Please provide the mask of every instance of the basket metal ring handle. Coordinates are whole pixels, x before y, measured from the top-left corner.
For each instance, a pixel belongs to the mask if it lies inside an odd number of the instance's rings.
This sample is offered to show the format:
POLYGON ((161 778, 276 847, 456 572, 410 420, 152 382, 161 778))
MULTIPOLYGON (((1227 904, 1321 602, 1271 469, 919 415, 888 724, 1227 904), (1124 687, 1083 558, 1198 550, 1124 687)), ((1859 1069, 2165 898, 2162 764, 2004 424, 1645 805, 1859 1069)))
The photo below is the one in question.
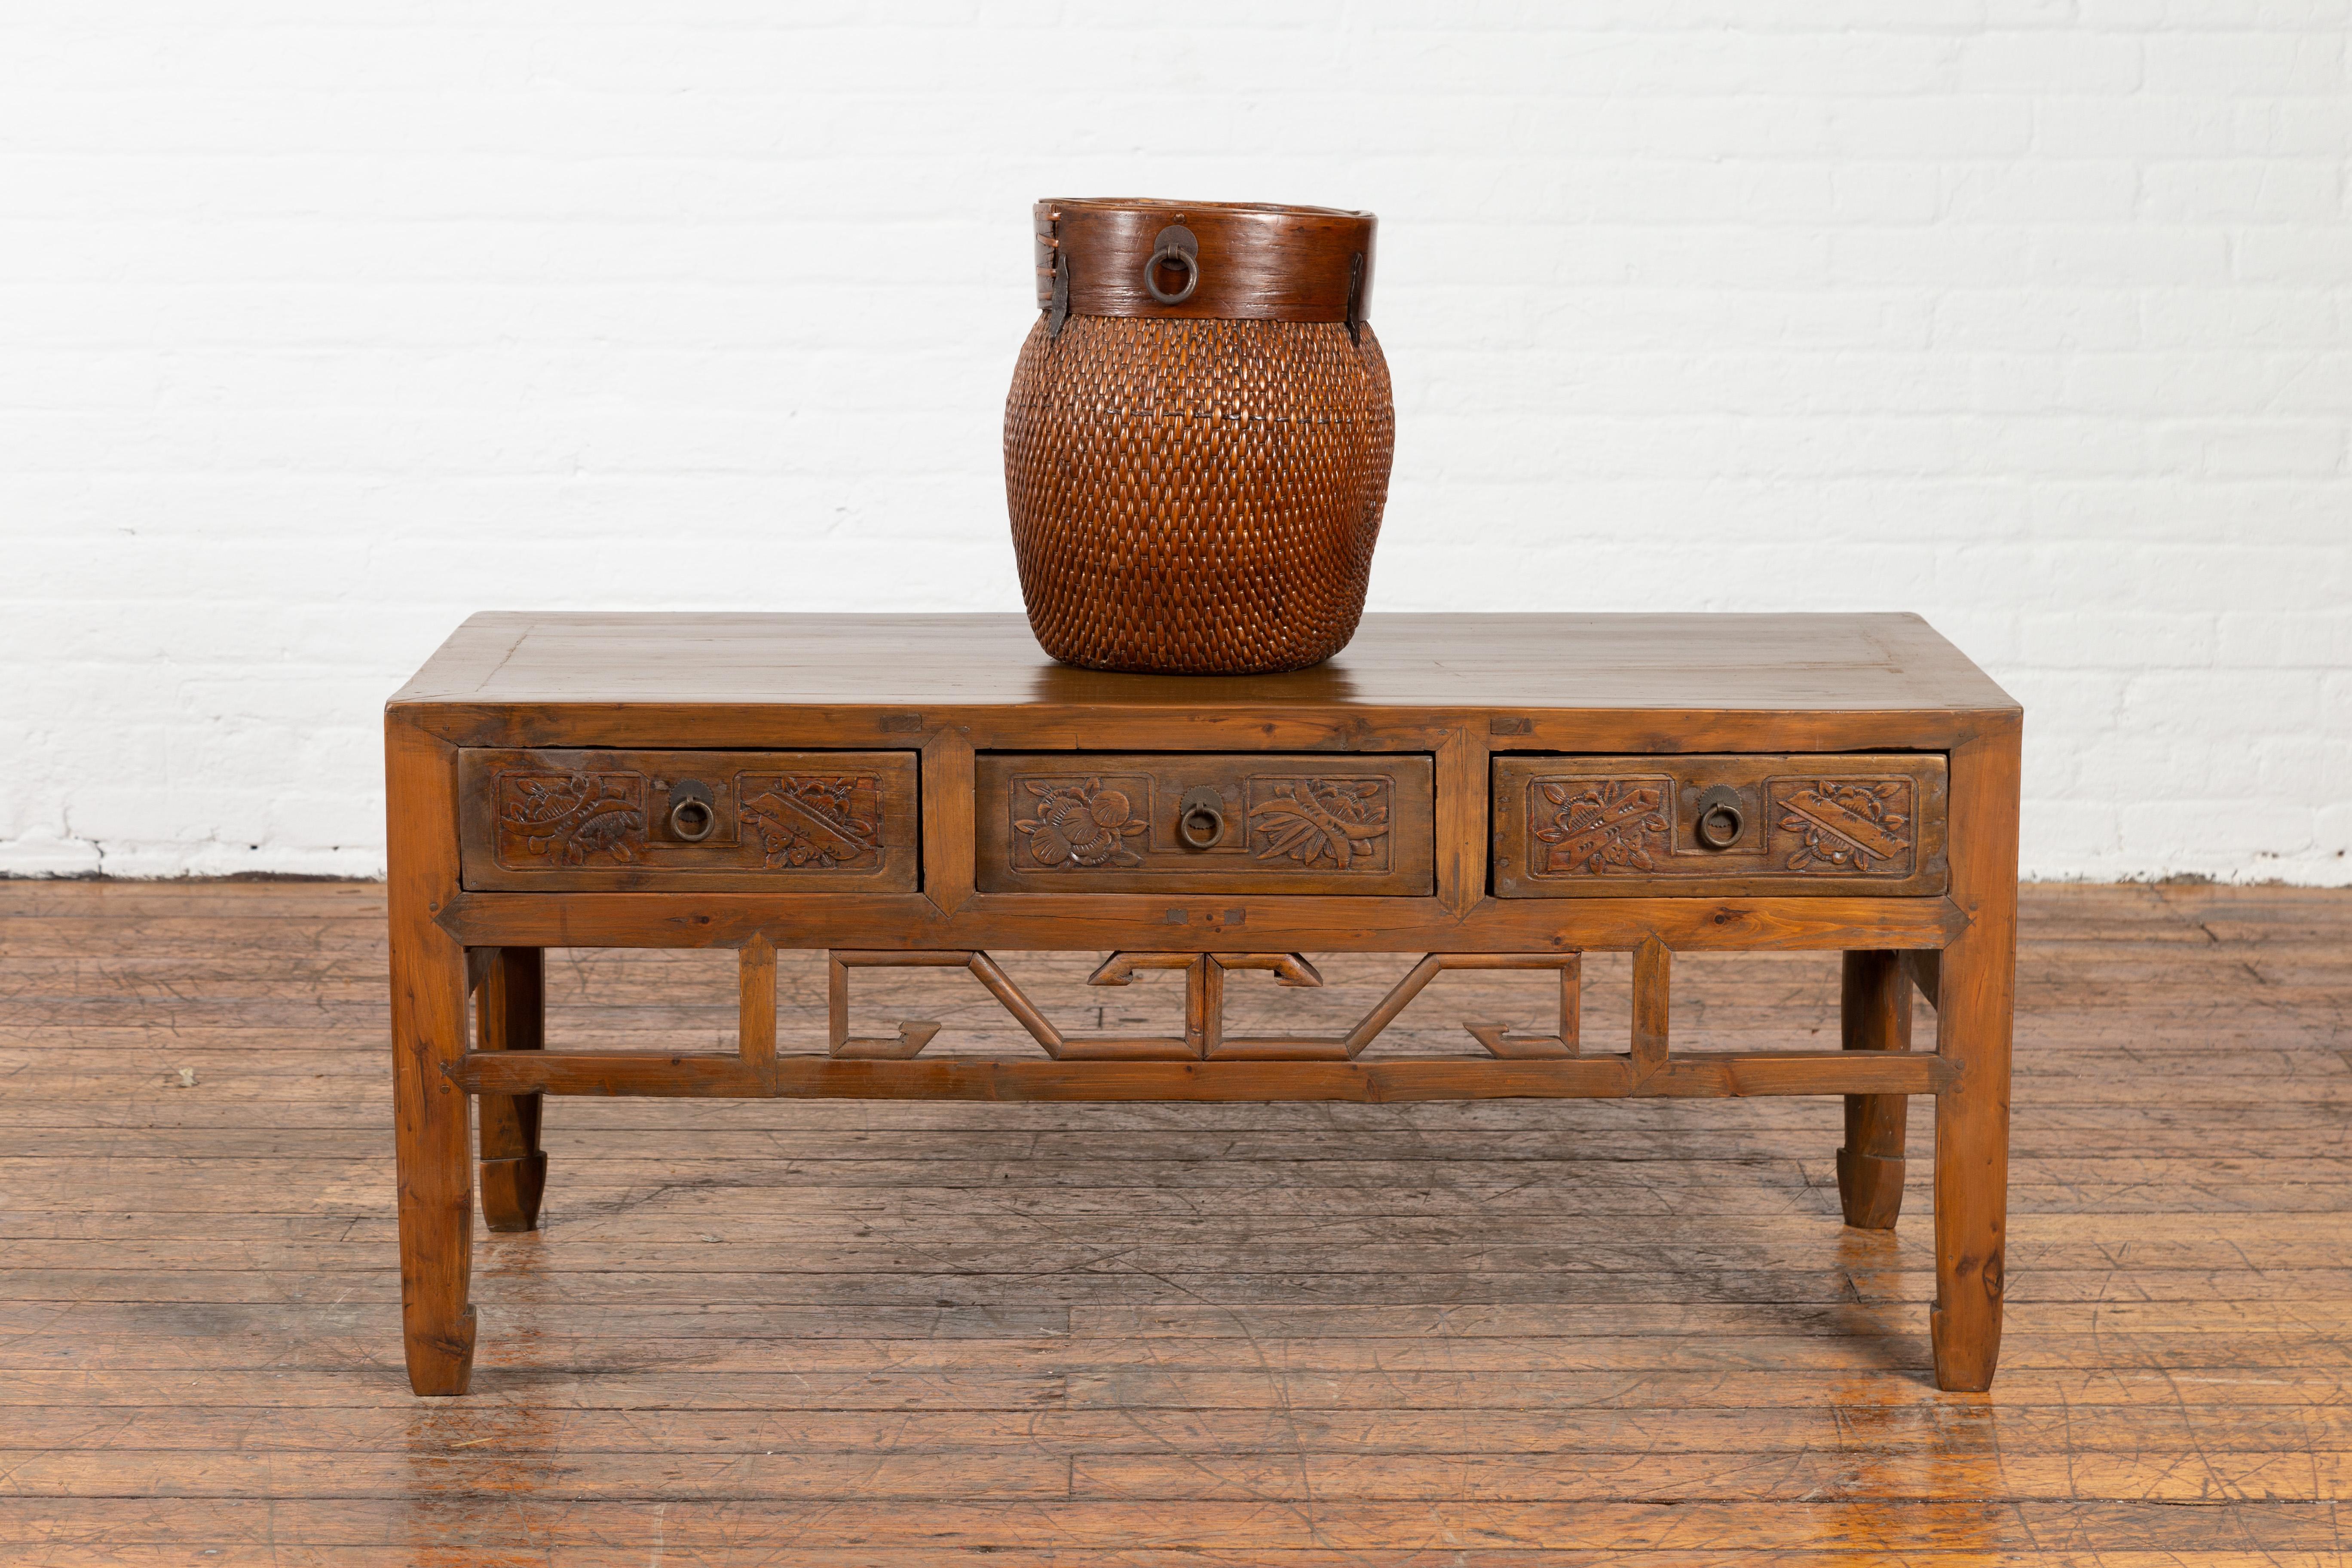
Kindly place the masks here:
POLYGON ((1177 305, 1192 298, 1200 281, 1197 239, 1189 229, 1178 224, 1165 228, 1156 237, 1155 249, 1143 268, 1144 284, 1150 296, 1161 305, 1177 305), (1160 289, 1157 278, 1159 268, 1181 264, 1187 276, 1181 290, 1171 293, 1160 289))

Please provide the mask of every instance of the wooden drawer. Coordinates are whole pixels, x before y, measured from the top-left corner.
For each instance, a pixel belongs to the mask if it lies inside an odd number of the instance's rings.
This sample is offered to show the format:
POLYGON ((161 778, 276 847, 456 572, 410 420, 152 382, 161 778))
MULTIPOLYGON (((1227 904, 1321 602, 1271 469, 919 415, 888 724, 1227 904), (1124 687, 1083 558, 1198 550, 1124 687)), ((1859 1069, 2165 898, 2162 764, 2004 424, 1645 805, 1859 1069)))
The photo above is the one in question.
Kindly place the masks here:
POLYGON ((1433 765, 1426 755, 1112 754, 984 754, 978 759, 977 880, 989 892, 1166 891, 1426 896, 1433 891, 1433 765), (1190 816, 1191 843, 1179 827, 1193 805, 1209 807, 1223 823, 1214 835, 1206 811, 1190 816))
POLYGON ((1677 894, 1940 894, 1948 884, 1945 844, 1947 763, 1940 753, 1813 755, 1497 756, 1493 761, 1494 892, 1504 898, 1677 894))
POLYGON ((915 752, 768 752, 472 749, 460 752, 462 879, 467 888, 497 890, 792 890, 852 892, 911 891, 918 888, 917 757, 915 752))

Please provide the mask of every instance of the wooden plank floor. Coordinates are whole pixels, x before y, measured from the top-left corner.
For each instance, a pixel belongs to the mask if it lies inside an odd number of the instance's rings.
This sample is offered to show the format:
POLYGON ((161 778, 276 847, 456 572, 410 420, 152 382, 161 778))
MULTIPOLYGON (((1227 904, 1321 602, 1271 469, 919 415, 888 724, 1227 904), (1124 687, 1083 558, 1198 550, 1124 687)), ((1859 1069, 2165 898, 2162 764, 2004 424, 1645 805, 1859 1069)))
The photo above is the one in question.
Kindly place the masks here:
MULTIPOLYGON (((1927 1378, 1931 1251, 1924 1157, 1898 1233, 1843 1230, 1833 1186, 1836 1100, 1253 1107, 550 1101, 548 1227, 479 1244, 478 1394, 453 1403, 409 1396, 398 1346, 381 889, 363 884, 12 884, 0 883, 0 1554, 7 1564, 1100 1564, 2096 1563, 2344 1563, 2352 1487, 2352 894, 2275 889, 2033 888, 2024 902, 2008 1341, 1991 1396, 1939 1395, 1927 1378)), ((723 956, 597 953, 551 963, 553 1032, 570 1047, 731 1039, 731 973, 723 956)), ((1687 959, 1675 975, 1678 1047, 1833 1041, 1833 955, 1687 959)), ((1397 1046, 1464 1049, 1463 1016, 1542 1020, 1542 977, 1447 977, 1407 1015, 1397 1046)), ((876 1020, 894 1004, 1003 1047, 1016 1038, 966 975, 859 980, 876 1020)), ((1024 983, 1073 1026, 1147 1015, 1168 995, 1085 991, 1083 961, 1029 962, 1024 983)), ((1331 990, 1279 998, 1322 1019, 1359 1011, 1403 960, 1330 960, 1331 990)), ((1588 976, 1588 1039, 1623 1029, 1624 966, 1596 959, 1588 976)), ((807 1041, 819 984, 809 962, 785 967, 784 1011, 807 1041)))

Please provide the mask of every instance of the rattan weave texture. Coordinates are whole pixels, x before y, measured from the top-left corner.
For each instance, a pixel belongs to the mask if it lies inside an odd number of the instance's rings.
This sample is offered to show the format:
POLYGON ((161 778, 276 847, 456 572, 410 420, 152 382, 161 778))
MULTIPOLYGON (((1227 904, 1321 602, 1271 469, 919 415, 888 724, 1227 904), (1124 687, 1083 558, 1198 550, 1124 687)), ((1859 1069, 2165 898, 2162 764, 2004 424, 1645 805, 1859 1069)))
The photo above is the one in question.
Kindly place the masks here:
POLYGON ((1389 369, 1371 328, 1337 322, 1071 316, 1055 337, 1042 317, 1023 347, 1008 399, 1003 434, 1008 501, 1026 610, 1039 641, 1055 658, 1095 668, 1178 673, 1261 673, 1304 668, 1331 657, 1349 641, 1361 616, 1393 455, 1394 415, 1389 369))

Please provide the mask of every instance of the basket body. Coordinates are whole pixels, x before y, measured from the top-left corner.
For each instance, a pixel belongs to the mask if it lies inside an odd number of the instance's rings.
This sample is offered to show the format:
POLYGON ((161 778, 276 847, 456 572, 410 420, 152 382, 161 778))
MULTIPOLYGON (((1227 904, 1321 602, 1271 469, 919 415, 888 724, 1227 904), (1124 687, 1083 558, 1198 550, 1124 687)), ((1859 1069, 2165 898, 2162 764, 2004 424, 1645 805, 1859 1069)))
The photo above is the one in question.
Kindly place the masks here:
MULTIPOLYGON (((1321 306, 1292 289, 1285 314, 1247 317, 1078 299, 1065 317, 1049 307, 1023 345, 1006 405, 1004 445, 1008 508, 1028 618, 1041 644, 1055 658, 1098 669, 1197 674, 1257 674, 1307 667, 1331 657, 1351 638, 1361 615, 1393 457, 1394 418, 1390 376, 1377 337, 1360 319, 1298 319, 1321 306)), ((1232 276, 1236 247, 1217 245, 1194 206, 1184 213, 1201 232, 1200 281, 1232 276)), ((1055 264, 1086 277, 1090 257, 1074 246, 1055 264)), ((1248 309, 1251 300, 1210 298, 1208 310, 1248 309)), ((1357 253, 1357 300, 1369 255, 1357 253)))

